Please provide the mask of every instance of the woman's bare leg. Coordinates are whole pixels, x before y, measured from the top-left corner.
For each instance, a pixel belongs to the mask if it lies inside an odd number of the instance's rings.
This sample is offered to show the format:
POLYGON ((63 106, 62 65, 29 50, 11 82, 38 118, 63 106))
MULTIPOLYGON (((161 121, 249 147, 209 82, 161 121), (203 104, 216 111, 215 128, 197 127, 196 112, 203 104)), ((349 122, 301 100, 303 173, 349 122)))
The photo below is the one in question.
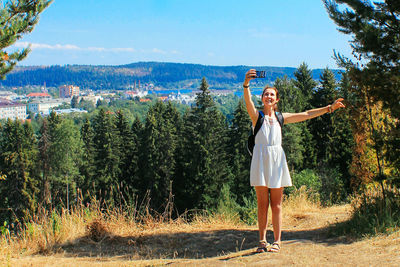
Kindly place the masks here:
POLYGON ((274 235, 274 242, 280 243, 281 241, 281 236, 282 216, 282 208, 283 192, 283 188, 273 188, 275 189, 270 189, 270 201, 272 213, 272 220, 274 235))
POLYGON ((269 201, 268 187, 258 186, 255 187, 257 197, 258 215, 259 238, 259 240, 266 240, 267 226, 267 220, 269 201))

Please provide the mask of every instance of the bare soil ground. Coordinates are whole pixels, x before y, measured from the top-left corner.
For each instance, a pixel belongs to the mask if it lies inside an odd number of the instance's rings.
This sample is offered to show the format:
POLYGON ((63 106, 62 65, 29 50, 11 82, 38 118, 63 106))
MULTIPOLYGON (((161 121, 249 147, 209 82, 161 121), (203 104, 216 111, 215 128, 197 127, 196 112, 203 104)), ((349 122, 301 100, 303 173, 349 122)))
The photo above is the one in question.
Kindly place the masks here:
MULTIPOLYGON (((139 235, 125 234, 116 234, 118 229, 110 229, 110 234, 106 235, 96 242, 85 235, 54 247, 45 253, 27 256, 11 256, 3 261, 0 266, 161 266, 165 265, 172 266, 283 266, 290 265, 313 266, 400 266, 400 232, 375 237, 356 240, 345 237, 329 237, 327 233, 329 225, 349 219, 351 206, 345 205, 297 213, 285 214, 284 223, 282 248, 280 253, 254 253, 258 240, 257 228, 240 225, 212 224, 205 224, 200 227, 189 227, 182 225, 172 225, 169 229, 146 231, 139 235)), ((273 237, 272 232, 268 232, 268 237, 273 237)))

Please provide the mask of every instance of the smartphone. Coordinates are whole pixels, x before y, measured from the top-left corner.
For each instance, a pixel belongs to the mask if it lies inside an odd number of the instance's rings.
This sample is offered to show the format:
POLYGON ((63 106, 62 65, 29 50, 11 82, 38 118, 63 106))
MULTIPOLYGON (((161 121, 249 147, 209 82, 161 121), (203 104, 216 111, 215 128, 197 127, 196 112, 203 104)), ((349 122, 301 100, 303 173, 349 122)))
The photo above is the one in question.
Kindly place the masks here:
POLYGON ((254 78, 265 78, 266 76, 265 75, 265 71, 256 71, 256 77, 254 78))

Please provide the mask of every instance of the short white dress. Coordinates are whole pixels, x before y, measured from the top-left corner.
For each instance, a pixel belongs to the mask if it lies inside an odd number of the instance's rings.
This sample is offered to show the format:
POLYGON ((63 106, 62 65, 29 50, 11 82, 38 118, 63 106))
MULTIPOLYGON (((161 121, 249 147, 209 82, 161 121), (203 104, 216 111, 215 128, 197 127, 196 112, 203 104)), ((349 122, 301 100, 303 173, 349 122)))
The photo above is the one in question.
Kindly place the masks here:
POLYGON ((265 186, 269 188, 278 188, 292 186, 291 179, 284 151, 281 145, 282 143, 282 137, 280 125, 276 118, 268 118, 264 117, 264 121, 255 138, 255 144, 251 163, 250 176, 250 182, 251 186, 265 186))

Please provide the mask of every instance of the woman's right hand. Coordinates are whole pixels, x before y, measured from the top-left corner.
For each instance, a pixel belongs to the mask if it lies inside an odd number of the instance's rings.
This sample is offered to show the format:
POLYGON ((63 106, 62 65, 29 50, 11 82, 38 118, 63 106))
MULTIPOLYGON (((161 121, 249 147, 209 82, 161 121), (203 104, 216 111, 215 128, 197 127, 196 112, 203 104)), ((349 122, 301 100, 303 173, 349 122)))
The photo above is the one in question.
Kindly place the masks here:
POLYGON ((246 73, 245 78, 244 85, 248 85, 250 81, 251 80, 255 78, 256 76, 256 71, 255 69, 251 69, 246 73))

